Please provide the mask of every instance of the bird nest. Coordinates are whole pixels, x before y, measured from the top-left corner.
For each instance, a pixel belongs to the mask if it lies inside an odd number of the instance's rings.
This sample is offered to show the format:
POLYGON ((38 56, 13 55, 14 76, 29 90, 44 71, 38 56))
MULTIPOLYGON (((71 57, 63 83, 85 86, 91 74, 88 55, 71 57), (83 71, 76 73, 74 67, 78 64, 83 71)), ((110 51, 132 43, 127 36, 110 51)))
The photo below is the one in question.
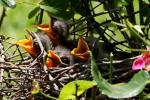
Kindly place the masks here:
POLYGON ((22 100, 33 99, 32 92, 31 94, 32 88, 32 84, 35 80, 39 82, 40 88, 43 92, 49 95, 55 95, 55 97, 58 97, 60 90, 64 85, 65 84, 73 80, 86 79, 88 80, 91 79, 90 68, 88 63, 76 63, 70 66, 61 66, 56 68, 49 71, 45 71, 44 69, 44 65, 41 60, 40 58, 35 59, 33 60, 28 53, 27 53, 19 49, 23 49, 8 41, 13 41, 13 39, 11 38, 7 38, 3 36, 1 36, 0 39, 0 99, 2 99, 4 97, 8 98, 6 99, 17 100, 22 100))
MULTIPOLYGON (((45 55, 44 52, 42 54, 43 48, 41 48, 41 53, 36 59, 32 59, 32 57, 26 52, 15 44, 11 42, 15 40, 13 38, 7 37, 1 35, 0 38, 0 100, 4 97, 11 100, 34 100, 33 91, 34 86, 33 84, 35 81, 39 83, 40 90, 47 95, 49 95, 57 98, 59 96, 61 88, 66 84, 72 81, 77 80, 92 80, 91 71, 90 67, 91 67, 89 62, 76 62, 73 64, 57 66, 56 68, 48 70, 45 69, 45 65, 43 59, 45 55)), ((100 65, 99 69, 101 72, 103 77, 107 79, 109 79, 110 74, 109 69, 110 64, 114 65, 111 74, 113 83, 116 83, 124 81, 127 82, 130 78, 128 77, 132 77, 133 73, 128 66, 131 65, 133 59, 135 59, 134 56, 133 58, 129 58, 121 60, 117 60, 113 59, 111 63, 107 57, 107 60, 101 59, 96 59, 97 66, 98 66, 100 65)), ((38 38, 40 37, 37 37, 39 45, 41 44, 40 40, 38 38)))

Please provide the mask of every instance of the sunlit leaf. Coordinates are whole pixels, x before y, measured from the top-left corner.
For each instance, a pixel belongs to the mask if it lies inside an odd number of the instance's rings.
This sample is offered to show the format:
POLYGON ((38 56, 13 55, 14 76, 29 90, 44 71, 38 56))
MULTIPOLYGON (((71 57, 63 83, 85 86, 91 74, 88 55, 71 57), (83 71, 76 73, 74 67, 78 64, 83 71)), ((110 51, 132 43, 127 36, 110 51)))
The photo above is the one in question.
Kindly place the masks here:
POLYGON ((138 25, 134 25, 133 28, 138 32, 142 34, 144 34, 143 31, 142 31, 140 26, 138 25))
POLYGON ((90 88, 94 85, 94 82, 92 81, 80 80, 76 80, 78 81, 73 81, 67 84, 62 88, 60 93, 59 98, 58 100, 70 100, 75 99, 75 95, 77 92, 77 96, 81 95, 83 92, 90 88))
POLYGON ((141 43, 142 42, 146 45, 150 46, 150 43, 146 41, 145 40, 139 33, 140 32, 139 29, 135 28, 132 23, 125 19, 126 20, 124 20, 128 31, 130 32, 132 38, 133 38, 139 41, 139 39, 141 43))
POLYGON ((126 0, 114 0, 114 6, 120 7, 125 6, 129 3, 126 2, 126 0))
POLYGON ((31 11, 28 15, 29 20, 30 19, 36 15, 40 9, 39 5, 38 7, 36 7, 32 10, 31 11))
MULTIPOLYGON (((136 12, 140 10, 140 2, 139 4, 140 0, 133 0, 133 4, 134 12, 136 12)), ((136 24, 140 25, 140 13, 136 13, 138 14, 135 14, 135 20, 136 24)))
POLYGON ((145 85, 146 85, 149 78, 149 74, 148 73, 144 71, 140 71, 136 74, 133 77, 128 83, 125 83, 121 85, 114 85, 107 82, 101 75, 100 71, 98 69, 94 59, 92 55, 92 52, 91 54, 91 69, 92 75, 97 84, 97 86, 101 92, 111 98, 127 98, 135 96, 142 92, 142 91, 145 87, 145 85))

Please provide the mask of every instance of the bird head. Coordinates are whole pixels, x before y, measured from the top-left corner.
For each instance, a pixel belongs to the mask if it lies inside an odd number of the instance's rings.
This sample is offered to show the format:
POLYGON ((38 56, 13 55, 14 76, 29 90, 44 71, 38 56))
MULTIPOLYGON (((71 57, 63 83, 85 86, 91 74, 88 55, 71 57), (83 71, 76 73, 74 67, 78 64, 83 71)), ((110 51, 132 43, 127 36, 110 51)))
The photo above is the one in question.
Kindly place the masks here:
POLYGON ((52 69, 56 67, 57 67, 57 66, 62 64, 62 62, 60 58, 54 51, 50 50, 49 49, 45 63, 48 69, 52 69))
POLYGON ((88 45, 85 40, 81 37, 80 37, 78 41, 78 43, 77 48, 74 48, 71 52, 71 54, 77 58, 78 59, 82 61, 87 61, 89 58, 89 49, 88 45))
MULTIPOLYGON (((47 35, 48 35, 48 36, 55 46, 56 45, 60 44, 58 37, 58 36, 52 27, 53 26, 51 26, 48 24, 42 24, 38 25, 34 25, 38 28, 37 29, 43 32, 47 35)), ((43 33, 42 32, 42 34, 43 34, 43 33)))
POLYGON ((50 39, 53 43, 54 46, 65 44, 66 40, 67 40, 69 35, 68 32, 69 34, 69 29, 67 23, 66 23, 63 21, 58 20, 54 20, 54 18, 50 18, 52 19, 50 23, 51 24, 46 24, 34 25, 36 26, 38 30, 45 32, 45 34, 47 34, 48 35, 50 39))
POLYGON ((40 53, 41 52, 39 47, 35 42, 34 44, 32 36, 30 36, 26 39, 25 39, 17 41, 16 42, 15 44, 18 46, 22 47, 35 59, 40 53))

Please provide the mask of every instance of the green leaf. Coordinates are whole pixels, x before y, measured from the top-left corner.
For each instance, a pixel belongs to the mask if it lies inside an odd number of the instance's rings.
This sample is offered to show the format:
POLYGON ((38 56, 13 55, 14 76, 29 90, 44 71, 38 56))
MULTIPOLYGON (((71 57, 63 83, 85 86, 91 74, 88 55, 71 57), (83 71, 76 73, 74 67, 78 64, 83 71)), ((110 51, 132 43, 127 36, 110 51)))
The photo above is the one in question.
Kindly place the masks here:
POLYGON ((127 6, 129 4, 125 1, 127 0, 114 0, 114 4, 113 2, 114 6, 118 7, 127 6))
POLYGON ((52 13, 56 14, 60 12, 61 10, 61 9, 49 6, 44 5, 40 5, 40 8, 52 13))
POLYGON ((92 55, 92 53, 90 53, 91 59, 91 69, 92 75, 97 84, 97 86, 101 92, 111 98, 127 98, 135 96, 142 92, 142 91, 145 87, 145 85, 146 85, 149 78, 149 74, 148 73, 144 71, 140 71, 132 77, 132 79, 127 83, 125 83, 121 85, 114 85, 109 83, 102 77, 100 72, 99 72, 96 64, 94 59, 92 55))
POLYGON ((73 81, 67 84, 62 88, 60 93, 59 98, 58 100, 70 100, 75 99, 75 95, 77 91, 77 96, 81 95, 83 92, 90 88, 94 85, 94 82, 92 81, 80 80, 76 80, 78 81, 73 81))
MULTIPOLYGON (((134 12, 136 12, 140 10, 140 1, 138 0, 133 0, 133 4, 134 12)), ((136 24, 140 25, 140 13, 136 13, 138 14, 135 14, 135 18, 136 24)))
POLYGON ((56 17, 61 20, 69 20, 72 16, 73 18, 73 13, 69 11, 64 10, 59 8, 51 7, 53 6, 40 5, 40 8, 45 10, 51 14, 51 15, 56 17))
POLYGON ((30 19, 36 15, 40 9, 39 5, 37 8, 36 6, 33 10, 32 9, 28 15, 29 20, 30 19))
POLYGON ((148 14, 145 21, 145 25, 149 24, 150 22, 150 13, 148 13, 148 14))
POLYGON ((11 8, 15 8, 16 6, 16 2, 13 0, 0 0, 0 2, 3 6, 11 8))
POLYGON ((142 42, 146 45, 150 46, 150 43, 146 41, 145 40, 140 34, 139 36, 139 33, 143 34, 138 30, 140 29, 134 26, 133 25, 133 24, 126 19, 124 20, 126 25, 126 26, 129 31, 131 35, 131 38, 133 38, 139 41, 139 39, 141 43, 142 42))
POLYGON ((143 32, 140 25, 134 25, 133 27, 135 30, 143 35, 145 34, 143 32))

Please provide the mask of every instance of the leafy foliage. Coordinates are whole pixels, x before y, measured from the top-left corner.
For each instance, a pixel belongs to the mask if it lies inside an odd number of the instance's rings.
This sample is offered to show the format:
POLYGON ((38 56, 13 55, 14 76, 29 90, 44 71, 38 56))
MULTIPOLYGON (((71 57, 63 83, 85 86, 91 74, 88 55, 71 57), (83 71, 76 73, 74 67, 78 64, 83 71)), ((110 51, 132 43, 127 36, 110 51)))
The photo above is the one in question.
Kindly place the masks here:
POLYGON ((142 91, 145 87, 145 84, 146 86, 148 79, 149 81, 149 75, 148 73, 144 71, 140 71, 136 74, 133 77, 128 83, 125 83, 121 85, 113 85, 107 82, 108 81, 104 79, 101 74, 98 70, 97 66, 93 57, 91 53, 91 69, 92 75, 97 84, 98 87, 101 92, 109 97, 114 98, 129 98, 137 95, 142 92, 142 91))
POLYGON ((32 18, 39 12, 40 8, 41 7, 36 7, 29 13, 28 17, 29 19, 32 18))
MULTIPOLYGON (((10 30, 8 26, 14 21, 18 21, 21 24, 13 24, 14 31, 9 32, 16 35, 16 30, 20 29, 20 25, 28 24, 29 27, 34 24, 41 24, 46 23, 50 24, 50 18, 52 23, 55 19, 66 22, 69 28, 69 34, 68 38, 61 36, 65 41, 65 39, 70 42, 63 47, 65 47, 70 49, 75 48, 76 39, 81 36, 86 40, 92 53, 90 53, 90 60, 91 64, 74 59, 74 65, 66 65, 65 64, 66 68, 54 69, 47 72, 43 69, 43 61, 37 58, 35 61, 30 60, 30 63, 27 63, 27 68, 22 68, 21 63, 26 64, 24 58, 23 53, 18 50, 18 54, 21 60, 18 64, 15 58, 15 63, 11 59, 15 57, 16 51, 11 50, 11 54, 7 53, 8 50, 12 48, 15 45, 13 44, 7 48, 5 52, 0 51, 1 55, 5 54, 6 58, 1 67, 3 70, 0 69, 0 74, 7 73, 6 75, 0 75, 0 78, 3 83, 2 88, 7 86, 6 90, 13 89, 17 83, 18 88, 26 90, 26 94, 28 97, 31 91, 33 97, 37 99, 57 99, 62 100, 77 99, 81 97, 85 98, 88 93, 91 87, 93 90, 93 86, 97 86, 100 91, 92 91, 95 97, 104 94, 106 97, 104 98, 112 98, 116 99, 138 97, 141 99, 141 94, 143 94, 145 98, 149 98, 149 94, 145 89, 147 84, 149 84, 149 73, 144 70, 145 66, 149 67, 149 52, 146 61, 148 63, 143 65, 142 70, 136 73, 136 72, 131 71, 131 67, 133 59, 137 58, 136 56, 142 52, 150 51, 145 49, 150 46, 150 38, 149 33, 150 23, 150 5, 149 7, 150 0, 40 0, 33 3, 33 2, 22 0, 23 1, 7 0, 0 0, 0 4, 2 4, 2 8, 0 19, 0 28, 5 28, 6 31, 10 30), (17 6, 21 4, 29 5, 33 7, 29 7, 30 12, 26 12, 26 7, 23 11, 22 7, 17 6), (17 13, 13 14, 8 11, 17 11, 16 8, 22 14, 18 17, 17 13), (7 70, 6 65, 16 65, 8 69, 7 70), (19 70, 19 73, 11 71, 14 68, 19 70), (28 13, 28 17, 23 15, 22 11, 28 13), (22 20, 27 18, 30 23, 22 20), (20 81, 14 80, 17 76, 19 80, 24 80, 20 81), (76 67, 76 63, 79 63, 78 68, 76 67), (126 75, 127 79, 121 78, 126 75), (37 61, 39 64, 32 64, 37 61), (21 88, 22 84, 24 84, 24 88, 21 88), (33 89, 30 91, 32 83, 33 89), (93 81, 86 81, 92 79, 93 77, 93 81), (16 9, 6 9, 8 8, 14 8, 16 9), (10 62, 10 64, 6 64, 6 62, 10 62), (112 53, 111 57, 108 56, 112 53), (128 80, 130 81, 124 84, 128 80), (25 84, 22 82, 28 82, 25 84), (81 95, 84 93, 85 95, 81 95)), ((0 100, 3 96, 4 92, 0 90, 0 100)), ((87 56, 89 58, 88 52, 86 52, 85 60, 87 56)), ((81 56, 80 52, 77 49, 77 53, 81 56)), ((16 96, 16 92, 11 94, 16 96)), ((17 36, 21 36, 20 32, 17 36)), ((82 50, 82 45, 80 46, 82 50)), ((59 51, 63 51, 62 49, 59 51)))

